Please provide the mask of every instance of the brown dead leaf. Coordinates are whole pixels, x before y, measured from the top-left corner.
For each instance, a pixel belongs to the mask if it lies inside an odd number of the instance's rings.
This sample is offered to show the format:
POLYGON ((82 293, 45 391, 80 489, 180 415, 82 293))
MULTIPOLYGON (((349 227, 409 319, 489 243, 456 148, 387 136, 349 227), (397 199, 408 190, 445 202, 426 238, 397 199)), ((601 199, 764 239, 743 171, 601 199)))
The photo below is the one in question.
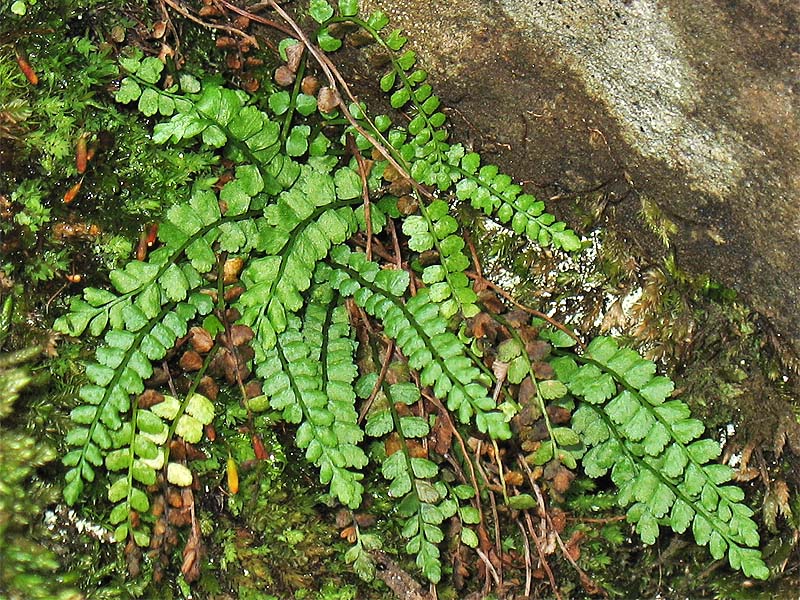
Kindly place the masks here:
POLYGON ((570 411, 565 408, 558 406, 553 405, 549 405, 547 408, 547 412, 552 424, 560 425, 568 423, 571 419, 571 415, 570 411))
POLYGON ((482 303, 488 313, 499 314, 505 311, 505 306, 499 296, 494 292, 485 288, 478 293, 479 301, 482 303))
POLYGON ((320 88, 320 82, 315 76, 309 75, 303 78, 301 82, 301 91, 305 94, 311 96, 316 96, 320 88))
POLYGON ((334 521, 337 528, 343 528, 347 526, 351 523, 352 519, 351 515, 351 511, 345 508, 341 508, 336 512, 334 521))
POLYGON ((244 15, 240 15, 233 19, 233 23, 235 27, 241 30, 245 30, 249 27, 250 23, 250 19, 244 15))
POLYGON ((156 517, 160 517, 164 513, 165 507, 165 502, 163 494, 159 494, 154 497, 152 501, 151 514, 156 517))
POLYGON ((628 320, 624 312, 621 300, 615 300, 609 308, 603 318, 600 325, 600 330, 603 334, 614 328, 624 328, 627 324, 628 320))
POLYGON ((552 488, 559 494, 564 494, 570 488, 571 484, 575 477, 575 474, 562 465, 558 465, 558 470, 552 475, 552 488))
POLYGON ((341 100, 339 94, 333 89, 324 85, 320 90, 317 97, 317 102, 320 112, 327 114, 333 112, 338 106, 341 100))
POLYGON ((545 362, 536 362, 531 365, 533 373, 537 379, 542 380, 547 380, 555 378, 555 372, 553 368, 549 363, 545 362))
POLYGON ((401 214, 406 216, 414 214, 419 210, 419 203, 415 197, 408 194, 406 194, 399 197, 397 201, 397 209, 401 214))
POLYGON ((179 364, 182 369, 187 372, 192 372, 200 370, 203 365, 203 358, 196 351, 190 350, 184 353, 181 357, 179 364))
POLYGON ((355 518, 356 522, 360 528, 368 528, 374 525, 377 519, 374 515, 367 513, 356 513, 355 518))
POLYGON ((208 331, 201 327, 197 326, 193 326, 189 331, 189 339, 192 347, 198 354, 204 354, 210 351, 214 344, 212 337, 208 331))
POLYGON ((181 508, 183 505, 183 500, 180 493, 179 489, 172 487, 168 487, 166 495, 166 501, 169 506, 173 508, 181 508))
POLYGON ((401 178, 389 184, 388 190, 390 194, 400 197, 411 194, 413 190, 413 186, 410 180, 406 178, 401 178))
POLYGON ((528 325, 531 316, 526 312, 520 309, 514 309, 506 314, 505 317, 510 327, 512 327, 517 330, 521 330, 528 325))
MULTIPOLYGON (((532 406, 534 403, 535 389, 531 377, 527 376, 521 383, 518 390, 518 402, 525 407, 532 406)), ((540 411, 537 404, 537 414, 535 418, 537 418, 542 415, 538 414, 540 411)))
POLYGON ((151 407, 164 401, 164 395, 152 389, 146 389, 137 399, 137 404, 139 408, 146 409, 151 407))
POLYGON ((243 346, 251 341, 254 337, 254 333, 252 329, 245 325, 232 325, 230 332, 230 339, 232 344, 237 347, 243 346))
POLYGON ((237 299, 244 293, 245 289, 242 285, 234 285, 225 290, 224 295, 224 299, 228 302, 232 302, 237 299))
POLYGON ((220 10, 216 7, 212 5, 204 5, 199 9, 198 14, 201 18, 213 18, 220 17, 222 14, 220 10))
POLYGON ((792 516, 792 512, 789 503, 790 494, 786 480, 779 479, 771 484, 764 499, 763 508, 764 521, 770 531, 777 532, 776 521, 779 514, 789 520, 792 516))
POLYGON ((168 512, 168 523, 175 527, 183 527, 189 525, 191 522, 191 512, 189 508, 180 508, 168 512))
POLYGON ((546 341, 534 338, 527 340, 525 344, 526 350, 531 361, 535 363, 545 360, 550 354, 552 348, 550 344, 546 341))
POLYGON ((207 375, 204 375, 199 382, 197 390, 199 393, 213 401, 216 400, 219 393, 219 386, 213 378, 207 375))
POLYGON ((141 560, 142 556, 141 551, 134 541, 132 535, 125 547, 125 555, 128 572, 131 577, 138 577, 141 571, 141 560))
POLYGON ((287 46, 285 51, 287 57, 287 61, 286 65, 293 74, 296 73, 300 64, 305 48, 303 44, 299 43, 287 46))
POLYGON ((505 483, 510 486, 520 487, 524 483, 525 479, 521 472, 514 471, 507 471, 504 476, 505 483))
POLYGON ((198 528, 194 528, 192 534, 187 541, 183 551, 183 560, 181 570, 188 584, 197 581, 200 577, 200 566, 202 550, 201 541, 198 528))
POLYGON ((406 440, 406 444, 409 452, 409 455, 413 458, 428 458, 428 454, 427 450, 420 441, 412 440, 406 440))
POLYGON ((581 555, 580 545, 586 534, 580 530, 576 530, 565 544, 568 554, 572 560, 577 562, 581 555))
POLYGON ((453 432, 452 428, 448 423, 446 419, 440 417, 436 419, 429 438, 432 451, 440 455, 445 455, 449 450, 452 444, 453 432))
POLYGON ((244 266, 244 260, 240 257, 228 258, 223 265, 223 281, 225 285, 229 285, 235 283, 238 279, 241 272, 244 266))
POLYGON ((275 71, 273 78, 276 84, 281 87, 287 87, 292 85, 295 79, 295 73, 285 65, 280 65, 275 71))
POLYGON ((262 389, 261 382, 256 380, 250 380, 245 386, 245 394, 248 399, 256 397, 262 395, 262 389))
POLYGON ((385 450, 387 457, 402 449, 402 442, 397 432, 392 432, 386 439, 384 443, 385 450))
POLYGON ((558 534, 562 533, 566 526, 567 521, 567 517, 565 512, 557 508, 549 509, 549 514, 553 527, 558 534))

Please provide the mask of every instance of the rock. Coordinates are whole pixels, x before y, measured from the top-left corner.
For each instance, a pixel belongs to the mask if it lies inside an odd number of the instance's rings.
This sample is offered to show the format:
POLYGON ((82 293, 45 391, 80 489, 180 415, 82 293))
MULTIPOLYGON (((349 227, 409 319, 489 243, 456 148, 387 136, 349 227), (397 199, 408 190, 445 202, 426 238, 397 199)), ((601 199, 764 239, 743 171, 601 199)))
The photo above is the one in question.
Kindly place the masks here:
POLYGON ((745 0, 740 2, 677 0, 500 0, 490 3, 480 0, 369 0, 364 8, 382 8, 408 38, 448 111, 454 138, 465 141, 548 202, 548 207, 577 226, 577 200, 592 197, 604 206, 604 225, 624 234, 651 261, 673 250, 681 268, 693 274, 706 274, 741 293, 751 306, 766 316, 793 353, 800 354, 800 58, 800 3, 771 0, 745 0), (647 202, 675 225, 668 250, 648 229, 639 212, 647 202))

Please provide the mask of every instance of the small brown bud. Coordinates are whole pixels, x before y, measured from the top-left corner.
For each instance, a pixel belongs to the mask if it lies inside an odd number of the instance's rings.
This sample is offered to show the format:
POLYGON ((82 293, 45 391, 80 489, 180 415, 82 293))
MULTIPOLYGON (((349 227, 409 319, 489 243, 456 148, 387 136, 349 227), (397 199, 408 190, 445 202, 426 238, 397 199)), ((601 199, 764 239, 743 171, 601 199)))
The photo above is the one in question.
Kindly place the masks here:
POLYGON ((250 19, 243 15, 239 15, 234 19, 233 23, 235 27, 239 29, 244 30, 248 28, 250 23, 250 19))
POLYGON ((235 39, 227 36, 223 36, 216 39, 215 44, 217 48, 224 49, 233 49, 237 48, 237 44, 235 39))
POLYGON ((282 87, 286 87, 291 86, 295 79, 295 73, 286 66, 282 65, 276 69, 274 76, 274 80, 277 85, 282 87))
POLYGON ((325 86, 320 89, 317 99, 318 109, 325 114, 333 112, 339 106, 340 98, 337 91, 329 87, 325 86))
POLYGON ((254 338, 254 333, 252 329, 245 325, 235 325, 231 327, 230 336, 231 343, 235 346, 242 346, 250 342, 254 338))
POLYGON ((194 326, 189 331, 191 345, 196 352, 202 354, 209 352, 213 346, 214 343, 210 333, 203 328, 198 326, 194 326))
POLYGON ((305 76, 301 82, 301 90, 304 94, 312 96, 316 96, 320 88, 320 83, 318 79, 314 76, 308 75, 310 76, 305 76))
POLYGON ((181 368, 185 371, 189 372, 198 371, 203 366, 203 359, 197 352, 190 350, 183 354, 179 362, 181 368))
POLYGON ((287 61, 286 67, 293 73, 297 73, 304 50, 304 46, 299 43, 288 46, 286 49, 287 61))

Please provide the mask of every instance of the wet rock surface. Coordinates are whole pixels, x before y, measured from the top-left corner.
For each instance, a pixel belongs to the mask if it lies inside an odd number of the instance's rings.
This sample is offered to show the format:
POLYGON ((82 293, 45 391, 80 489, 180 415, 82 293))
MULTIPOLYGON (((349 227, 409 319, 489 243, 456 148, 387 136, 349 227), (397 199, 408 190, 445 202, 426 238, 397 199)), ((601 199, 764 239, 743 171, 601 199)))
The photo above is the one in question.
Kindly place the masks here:
POLYGON ((405 33, 449 111, 455 138, 465 141, 549 202, 549 208, 578 225, 577 215, 589 205, 602 212, 602 224, 621 232, 645 256, 655 260, 674 250, 680 267, 693 274, 707 274, 738 291, 772 323, 788 346, 800 354, 800 60, 800 4, 775 0, 693 2, 689 0, 495 0, 404 0, 369 0, 369 8, 381 7, 405 33), (649 230, 640 215, 643 203, 654 204, 675 227, 668 250, 649 230))

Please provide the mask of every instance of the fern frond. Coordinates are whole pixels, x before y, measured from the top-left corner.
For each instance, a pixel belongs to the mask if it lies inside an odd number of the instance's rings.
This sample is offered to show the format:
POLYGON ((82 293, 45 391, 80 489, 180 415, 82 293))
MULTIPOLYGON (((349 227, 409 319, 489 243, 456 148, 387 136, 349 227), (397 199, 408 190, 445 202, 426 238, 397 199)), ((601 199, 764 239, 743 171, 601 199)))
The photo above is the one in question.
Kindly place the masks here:
POLYGON ((757 549, 759 537, 752 510, 742 503, 744 492, 738 486, 722 485, 732 479, 733 473, 729 466, 710 462, 719 456, 721 450, 718 441, 702 437, 704 427, 701 421, 691 418, 689 408, 679 399, 668 400, 675 386, 667 377, 655 375, 655 364, 642 358, 633 350, 622 348, 612 338, 598 337, 588 346, 585 355, 578 357, 564 356, 551 361, 559 379, 566 384, 571 394, 584 401, 573 415, 573 426, 589 449, 581 461, 588 476, 600 477, 610 470, 612 479, 619 489, 618 502, 621 507, 629 506, 627 516, 645 543, 653 544, 658 536, 660 524, 666 524, 680 534, 691 526, 696 543, 708 546, 713 557, 719 559, 727 553, 731 566, 752 577, 765 578, 769 573, 757 549))
MULTIPOLYGON (((345 505, 356 508, 360 505, 363 493, 362 474, 356 470, 366 465, 366 457, 357 445, 361 438, 361 430, 353 425, 352 415, 347 411, 332 411, 325 390, 331 387, 324 385, 319 359, 321 349, 312 347, 308 339, 314 335, 304 336, 299 318, 292 315, 287 320, 285 331, 277 335, 275 344, 256 365, 256 372, 262 380, 264 396, 249 400, 248 405, 252 410, 263 410, 269 407, 279 411, 287 422, 299 424, 296 435, 297 446, 306 450, 306 458, 320 469, 320 482, 329 486, 331 494, 345 505)), ((316 328, 313 311, 311 329, 316 328)))
POLYGON ((430 300, 439 304, 442 317, 449 318, 458 313, 468 318, 476 315, 479 311, 476 303, 478 299, 465 272, 470 263, 463 251, 465 244, 463 237, 458 234, 459 226, 456 220, 450 215, 447 204, 441 200, 436 200, 427 206, 420 203, 420 214, 407 217, 403 224, 403 232, 409 236, 409 248, 420 253, 435 249, 438 256, 438 264, 432 264, 424 267, 422 277, 424 283, 429 286, 430 300))
POLYGON ((366 430, 369 435, 381 436, 390 431, 396 431, 399 439, 399 449, 384 460, 382 466, 382 474, 390 483, 388 490, 390 496, 401 499, 397 510, 404 520, 401 535, 407 539, 406 552, 416 556, 416 563, 430 581, 437 583, 441 577, 441 564, 438 544, 445 538, 440 526, 443 521, 455 514, 455 510, 441 510, 452 508, 449 504, 442 508, 442 500, 447 496, 447 489, 444 483, 438 480, 439 468, 436 463, 426 458, 412 455, 407 442, 408 438, 423 438, 429 434, 429 425, 424 419, 411 415, 400 416, 394 404, 411 405, 420 399, 419 389, 411 382, 383 386, 387 398, 386 407, 373 413, 367 423, 366 430))
POLYGON ((404 271, 381 269, 378 264, 367 260, 363 254, 350 251, 345 245, 334 249, 331 255, 331 272, 323 275, 342 296, 352 296, 356 303, 383 323, 386 335, 395 340, 406 357, 411 368, 419 371, 421 384, 432 388, 437 398, 446 399, 448 409, 457 413, 461 423, 471 423, 473 415, 480 431, 500 439, 507 439, 512 435, 505 415, 496 409, 495 401, 487 394, 487 379, 467 355, 464 345, 447 327, 447 322, 440 314, 438 305, 432 302, 428 288, 421 290, 405 304, 401 299, 409 284, 408 274, 404 271))

